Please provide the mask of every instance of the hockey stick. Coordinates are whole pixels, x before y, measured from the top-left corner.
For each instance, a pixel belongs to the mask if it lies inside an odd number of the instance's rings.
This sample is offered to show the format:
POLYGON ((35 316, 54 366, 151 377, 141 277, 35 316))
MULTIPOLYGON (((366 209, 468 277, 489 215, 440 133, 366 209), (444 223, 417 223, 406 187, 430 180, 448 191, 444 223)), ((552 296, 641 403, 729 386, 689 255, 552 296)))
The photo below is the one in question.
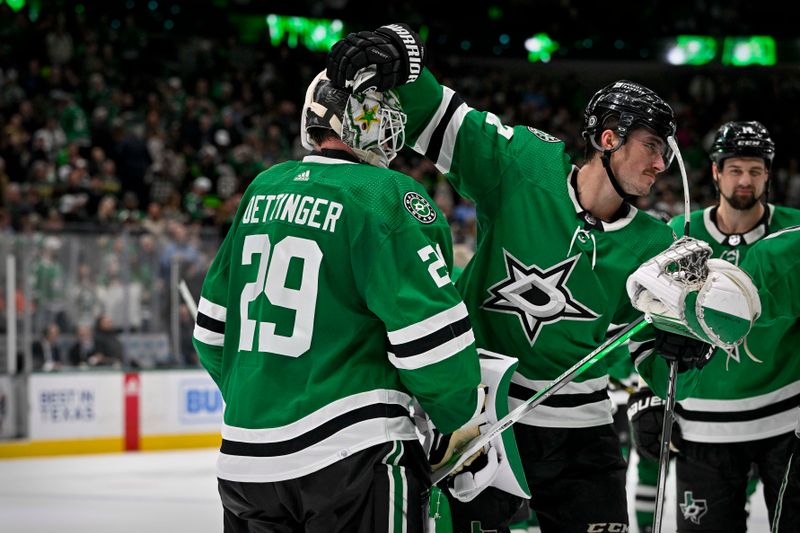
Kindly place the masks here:
POLYGON ((449 475, 470 457, 552 395, 596 363, 617 347, 627 341, 647 324, 646 319, 642 317, 629 324, 616 335, 606 341, 535 394, 501 419, 476 438, 464 445, 460 450, 456 450, 448 462, 431 474, 431 480, 434 485, 449 475))
POLYGON ((179 292, 185 303, 190 313, 195 320, 197 316, 197 305, 185 281, 186 280, 181 279, 178 286, 179 292))
MULTIPOLYGON (((678 367, 677 361, 669 361, 669 375, 665 403, 664 418, 662 422, 662 437, 660 445, 656 500, 656 506, 654 515, 653 533, 661 533, 665 497, 665 493, 669 462, 669 447, 674 420, 678 367)), ((688 179, 683 160, 674 137, 669 136, 666 141, 676 157, 681 174, 684 198, 684 236, 688 238, 690 229, 690 201, 688 179)))

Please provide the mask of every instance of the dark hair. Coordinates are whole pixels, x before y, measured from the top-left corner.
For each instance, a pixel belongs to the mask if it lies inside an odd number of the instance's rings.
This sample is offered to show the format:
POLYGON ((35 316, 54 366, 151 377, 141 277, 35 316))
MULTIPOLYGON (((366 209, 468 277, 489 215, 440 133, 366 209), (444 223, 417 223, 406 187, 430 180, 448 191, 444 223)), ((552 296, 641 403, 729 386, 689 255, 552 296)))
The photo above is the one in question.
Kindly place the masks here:
POLYGON ((315 127, 313 128, 309 128, 307 131, 309 137, 317 146, 321 146, 322 143, 328 140, 334 139, 339 141, 339 138, 333 130, 327 128, 315 127))

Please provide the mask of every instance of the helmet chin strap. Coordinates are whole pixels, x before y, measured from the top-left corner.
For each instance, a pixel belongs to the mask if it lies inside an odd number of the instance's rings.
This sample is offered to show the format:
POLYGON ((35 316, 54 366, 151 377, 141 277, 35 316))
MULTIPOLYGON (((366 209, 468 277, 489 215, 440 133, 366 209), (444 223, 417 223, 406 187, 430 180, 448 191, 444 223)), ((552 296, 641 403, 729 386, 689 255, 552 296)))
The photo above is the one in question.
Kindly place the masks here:
POLYGON ((616 150, 604 150, 601 157, 601 160, 606 171, 609 181, 617 194, 626 202, 631 203, 638 196, 626 193, 616 178, 610 164, 610 156, 616 150))
POLYGON ((610 156, 624 145, 624 139, 619 145, 612 149, 604 149, 598 145, 594 137, 590 137, 590 141, 594 148, 601 152, 601 160, 604 168, 605 168, 609 181, 617 194, 626 202, 631 203, 638 197, 636 195, 632 195, 624 191, 621 185, 617 179, 611 167, 610 156))

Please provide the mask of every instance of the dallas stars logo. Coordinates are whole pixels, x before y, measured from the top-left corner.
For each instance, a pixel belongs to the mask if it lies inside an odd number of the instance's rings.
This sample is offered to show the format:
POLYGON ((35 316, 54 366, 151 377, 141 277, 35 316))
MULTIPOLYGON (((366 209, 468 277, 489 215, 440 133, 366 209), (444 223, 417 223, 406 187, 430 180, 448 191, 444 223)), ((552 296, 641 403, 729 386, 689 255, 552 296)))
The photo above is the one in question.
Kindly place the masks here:
POLYGON ((425 224, 430 224, 435 220, 437 216, 436 212, 427 200, 419 194, 414 192, 409 192, 404 195, 404 205, 406 208, 416 219, 425 224))
POLYGON ((690 521, 695 524, 699 525, 702 517, 706 514, 708 510, 706 499, 694 499, 692 491, 684 491, 684 502, 679 505, 684 519, 690 521))
POLYGON ((362 130, 366 131, 370 128, 372 123, 379 123, 380 119, 377 117, 378 111, 378 105, 369 108, 365 106, 362 109, 362 113, 358 116, 354 118, 355 121, 362 123, 361 126, 362 130))
POLYGON ((509 253, 504 250, 507 277, 488 289, 492 297, 486 300, 483 305, 485 309, 517 315, 531 345, 535 343, 542 326, 562 320, 592 320, 598 317, 592 310, 575 300, 566 284, 580 256, 576 255, 548 269, 542 269, 535 265, 526 266, 509 253))

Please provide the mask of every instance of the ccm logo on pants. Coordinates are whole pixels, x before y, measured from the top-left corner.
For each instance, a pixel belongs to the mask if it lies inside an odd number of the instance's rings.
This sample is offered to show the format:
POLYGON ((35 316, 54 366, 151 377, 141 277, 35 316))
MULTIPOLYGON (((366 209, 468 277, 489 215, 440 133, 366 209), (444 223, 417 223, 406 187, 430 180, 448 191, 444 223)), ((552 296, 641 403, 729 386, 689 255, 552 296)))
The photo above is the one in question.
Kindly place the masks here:
POLYGON ((588 525, 587 533, 628 533, 629 529, 627 524, 621 523, 593 523, 588 525))

